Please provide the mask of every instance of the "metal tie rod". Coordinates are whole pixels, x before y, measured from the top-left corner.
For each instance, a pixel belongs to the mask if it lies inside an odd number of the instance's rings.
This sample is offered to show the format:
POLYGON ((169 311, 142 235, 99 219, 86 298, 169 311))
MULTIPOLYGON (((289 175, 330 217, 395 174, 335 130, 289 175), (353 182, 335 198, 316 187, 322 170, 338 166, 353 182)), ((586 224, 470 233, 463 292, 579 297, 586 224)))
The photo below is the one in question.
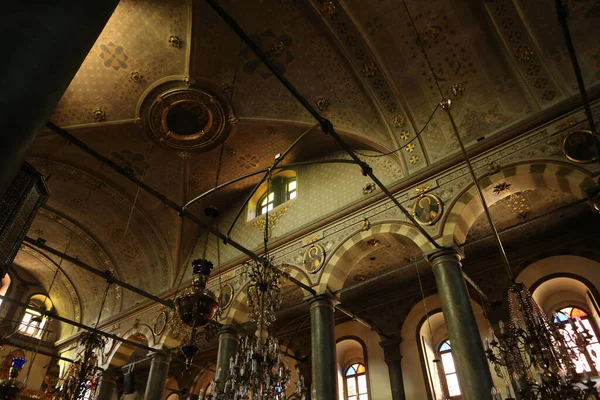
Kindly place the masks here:
POLYGON ((414 218, 400 203, 387 188, 375 175, 369 165, 358 157, 350 147, 339 135, 335 130, 333 125, 330 121, 323 117, 277 68, 270 59, 252 40, 243 30, 238 23, 217 4, 216 0, 205 0, 209 5, 224 21, 245 43, 263 63, 284 86, 314 118, 321 126, 322 131, 327 134, 330 134, 344 151, 361 166, 363 175, 369 176, 388 197, 427 239, 436 249, 441 247, 421 225, 416 222, 414 218))

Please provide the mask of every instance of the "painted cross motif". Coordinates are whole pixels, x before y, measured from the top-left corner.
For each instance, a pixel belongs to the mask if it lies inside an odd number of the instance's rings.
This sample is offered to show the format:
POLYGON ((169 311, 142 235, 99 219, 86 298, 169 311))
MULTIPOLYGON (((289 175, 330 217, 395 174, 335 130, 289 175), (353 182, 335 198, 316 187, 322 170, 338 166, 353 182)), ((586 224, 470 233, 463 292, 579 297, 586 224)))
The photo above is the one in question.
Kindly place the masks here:
POLYGON ((101 52, 99 56, 104 62, 104 66, 108 68, 112 68, 116 71, 122 68, 127 68, 127 61, 129 57, 126 55, 122 46, 118 46, 110 42, 108 44, 104 44, 100 45, 101 52))

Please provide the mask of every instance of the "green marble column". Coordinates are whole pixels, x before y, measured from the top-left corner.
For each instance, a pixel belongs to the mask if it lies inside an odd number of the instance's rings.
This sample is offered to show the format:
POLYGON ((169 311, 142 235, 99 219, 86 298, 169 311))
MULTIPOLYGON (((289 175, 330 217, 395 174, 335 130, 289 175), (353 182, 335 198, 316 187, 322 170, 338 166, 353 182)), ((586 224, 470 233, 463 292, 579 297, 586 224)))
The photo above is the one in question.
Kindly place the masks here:
POLYGON ((165 387, 168 376, 168 372, 170 363, 170 355, 163 352, 150 353, 151 360, 151 364, 147 382, 144 396, 144 400, 161 400, 165 387))
POLYGON ((237 352, 239 341, 239 337, 237 329, 232 325, 225 325, 219 330, 217 363, 216 367, 218 390, 222 391, 228 378, 230 362, 231 357, 235 358, 237 352))
POLYGON ((116 371, 112 370, 107 370, 102 373, 99 382, 98 390, 96 392, 95 400, 111 400, 116 387, 116 371))
POLYGON ((403 377, 401 365, 401 361, 402 357, 400 353, 400 348, 401 338, 397 336, 390 339, 380 342, 380 346, 384 349, 384 358, 388 368, 392 396, 392 400, 404 400, 406 399, 404 390, 403 377))
POLYGON ((463 400, 485 400, 491 398, 492 379, 473 310, 462 273, 461 256, 452 248, 442 248, 427 255, 428 260, 432 266, 441 303, 449 340, 452 346, 452 351, 463 400))
POLYGON ((0 197, 10 184, 23 163, 27 151, 45 124, 118 4, 118 0, 89 1, 73 0, 57 0, 45 2, 3 2, 2 8, 3 22, 3 36, 9 43, 3 61, 0 65, 0 76, 2 76, 2 94, 0 101, 0 197))
POLYGON ((312 391, 310 397, 314 400, 337 400, 337 373, 334 314, 333 297, 328 295, 319 295, 310 300, 311 330, 311 341, 312 391))

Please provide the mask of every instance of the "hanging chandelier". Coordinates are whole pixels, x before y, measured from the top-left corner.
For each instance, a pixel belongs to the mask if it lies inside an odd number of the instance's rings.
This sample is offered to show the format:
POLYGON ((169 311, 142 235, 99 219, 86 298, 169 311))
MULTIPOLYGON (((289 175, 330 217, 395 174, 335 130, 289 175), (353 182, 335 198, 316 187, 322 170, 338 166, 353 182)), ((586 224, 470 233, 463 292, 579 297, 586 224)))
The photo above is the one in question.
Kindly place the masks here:
MULTIPOLYGON (((570 347, 556 324, 552 323, 536 302, 523 283, 515 283, 509 288, 508 298, 510 321, 506 327, 501 320, 499 324, 499 332, 490 331, 490 336, 485 342, 486 355, 493 365, 498 376, 504 380, 509 398, 511 394, 509 384, 512 380, 512 387, 520 399, 530 400, 539 399, 560 399, 571 400, 600 399, 599 395, 594 383, 586 372, 582 381, 577 374, 573 360, 579 356, 574 348, 570 347)), ((570 333, 578 351, 585 355, 591 336, 584 326, 571 320, 572 328, 570 333)), ((491 390, 496 398, 501 399, 500 391, 495 388, 491 390)))
MULTIPOLYGON (((287 398, 286 393, 291 377, 291 372, 277 339, 269 335, 267 329, 276 319, 275 315, 281 304, 281 290, 280 283, 282 276, 281 270, 274 265, 268 251, 269 226, 268 222, 269 214, 265 213, 264 254, 256 260, 252 260, 246 265, 249 282, 247 286, 248 314, 251 321, 256 322, 257 326, 255 335, 247 336, 241 341, 235 356, 230 358, 226 382, 220 382, 221 370, 217 370, 216 377, 211 383, 210 389, 205 398, 209 400, 283 400, 287 398)), ((305 400, 306 394, 306 389, 303 378, 296 368, 297 379, 295 393, 297 399, 305 400)), ((270 192, 270 172, 267 178, 267 192, 270 192)))

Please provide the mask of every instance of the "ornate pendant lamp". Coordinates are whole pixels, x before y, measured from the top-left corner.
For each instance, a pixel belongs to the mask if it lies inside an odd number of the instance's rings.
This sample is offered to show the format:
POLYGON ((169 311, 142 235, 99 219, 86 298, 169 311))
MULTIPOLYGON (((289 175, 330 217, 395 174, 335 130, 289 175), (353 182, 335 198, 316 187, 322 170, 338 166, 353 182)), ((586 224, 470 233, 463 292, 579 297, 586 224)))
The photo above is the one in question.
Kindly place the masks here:
POLYGON ((0 399, 5 400, 11 400, 16 399, 18 395, 22 390, 24 385, 21 381, 17 380, 19 374, 27 360, 22 357, 18 357, 14 356, 16 357, 12 357, 11 366, 9 369, 8 378, 0 380, 0 399))

